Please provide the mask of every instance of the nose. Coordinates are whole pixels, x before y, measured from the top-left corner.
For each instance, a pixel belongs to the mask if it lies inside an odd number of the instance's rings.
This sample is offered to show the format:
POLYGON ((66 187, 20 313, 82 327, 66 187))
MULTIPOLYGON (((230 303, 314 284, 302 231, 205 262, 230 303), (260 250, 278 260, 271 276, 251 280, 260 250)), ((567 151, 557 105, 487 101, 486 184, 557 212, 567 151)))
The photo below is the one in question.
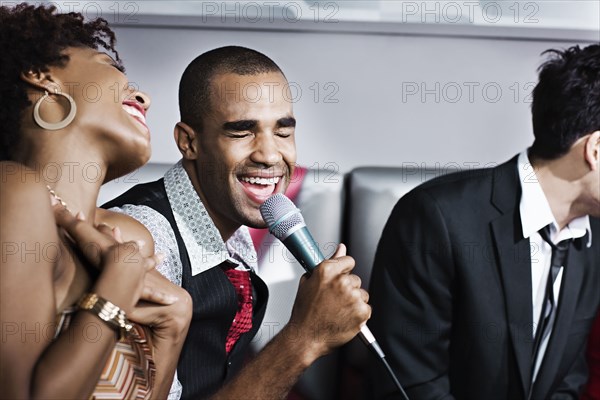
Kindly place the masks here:
POLYGON ((144 109, 147 110, 149 109, 151 104, 151 100, 150 96, 145 93, 140 91, 136 91, 133 96, 137 102, 141 104, 144 109))
POLYGON ((276 165, 282 161, 283 157, 276 141, 275 137, 272 133, 260 132, 256 136, 254 141, 255 145, 252 153, 250 159, 254 162, 268 167, 276 165))
POLYGON ((139 103, 146 111, 150 108, 151 103, 151 99, 149 95, 139 90, 134 86, 128 83, 126 89, 128 93, 127 98, 129 99, 133 99, 139 103))

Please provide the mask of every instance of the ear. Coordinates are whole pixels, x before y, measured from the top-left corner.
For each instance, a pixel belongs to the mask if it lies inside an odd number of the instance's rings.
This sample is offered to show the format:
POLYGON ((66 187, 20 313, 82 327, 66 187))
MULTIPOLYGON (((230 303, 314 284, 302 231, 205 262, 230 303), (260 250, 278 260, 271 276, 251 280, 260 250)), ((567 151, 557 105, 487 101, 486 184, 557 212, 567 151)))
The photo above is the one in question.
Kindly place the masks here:
POLYGON ((56 89, 60 89, 59 83, 55 81, 55 79, 49 71, 47 72, 29 70, 29 71, 20 73, 20 79, 32 86, 42 91, 47 91, 52 92, 56 89))
POLYGON ((174 129, 174 137, 178 148, 184 159, 193 160, 197 159, 198 155, 198 146, 197 135, 194 129, 190 127, 190 126, 183 122, 178 122, 174 129))
POLYGON ((585 143, 584 157, 586 162, 592 171, 594 171, 600 167, 600 131, 595 131, 589 135, 585 143))

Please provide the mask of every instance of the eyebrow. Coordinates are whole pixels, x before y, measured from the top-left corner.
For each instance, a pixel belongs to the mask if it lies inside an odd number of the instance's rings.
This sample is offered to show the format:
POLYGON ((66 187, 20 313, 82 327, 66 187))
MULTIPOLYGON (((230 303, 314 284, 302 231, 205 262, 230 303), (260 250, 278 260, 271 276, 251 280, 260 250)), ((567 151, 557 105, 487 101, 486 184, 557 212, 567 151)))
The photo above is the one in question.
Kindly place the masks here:
POLYGON ((256 120, 238 120, 240 121, 225 122, 222 126, 224 130, 231 131, 246 131, 254 129, 258 123, 256 120))
MULTIPOLYGON (((255 129, 258 124, 258 120, 240 120, 238 121, 225 122, 222 127, 224 130, 231 131, 247 131, 255 129)), ((287 117, 281 118, 277 121, 277 127, 281 128, 296 127, 296 122, 295 118, 291 117, 287 117)))
POLYGON ((296 119, 292 117, 286 117, 278 120, 277 123, 278 126, 284 128, 291 127, 295 127, 296 125, 296 119))

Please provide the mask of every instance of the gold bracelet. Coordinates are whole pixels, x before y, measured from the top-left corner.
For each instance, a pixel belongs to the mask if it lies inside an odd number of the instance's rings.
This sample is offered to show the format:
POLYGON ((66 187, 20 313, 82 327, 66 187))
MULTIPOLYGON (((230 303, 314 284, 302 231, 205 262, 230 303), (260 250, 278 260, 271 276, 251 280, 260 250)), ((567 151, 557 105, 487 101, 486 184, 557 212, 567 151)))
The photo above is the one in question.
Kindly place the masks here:
POLYGON ((132 325, 127 319, 124 311, 109 301, 101 297, 94 293, 85 293, 78 303, 79 309, 91 312, 107 323, 112 328, 119 332, 122 339, 132 328, 132 325))

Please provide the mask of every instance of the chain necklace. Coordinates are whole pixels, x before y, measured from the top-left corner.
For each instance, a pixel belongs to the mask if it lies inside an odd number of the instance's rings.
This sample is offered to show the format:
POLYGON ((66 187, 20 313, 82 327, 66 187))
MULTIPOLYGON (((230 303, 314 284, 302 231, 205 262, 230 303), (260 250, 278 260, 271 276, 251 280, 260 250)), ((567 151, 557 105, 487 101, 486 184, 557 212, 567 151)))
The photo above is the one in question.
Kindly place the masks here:
POLYGON ((51 196, 57 201, 69 212, 71 212, 66 202, 59 196, 56 193, 49 185, 45 185, 48 190, 51 196))

